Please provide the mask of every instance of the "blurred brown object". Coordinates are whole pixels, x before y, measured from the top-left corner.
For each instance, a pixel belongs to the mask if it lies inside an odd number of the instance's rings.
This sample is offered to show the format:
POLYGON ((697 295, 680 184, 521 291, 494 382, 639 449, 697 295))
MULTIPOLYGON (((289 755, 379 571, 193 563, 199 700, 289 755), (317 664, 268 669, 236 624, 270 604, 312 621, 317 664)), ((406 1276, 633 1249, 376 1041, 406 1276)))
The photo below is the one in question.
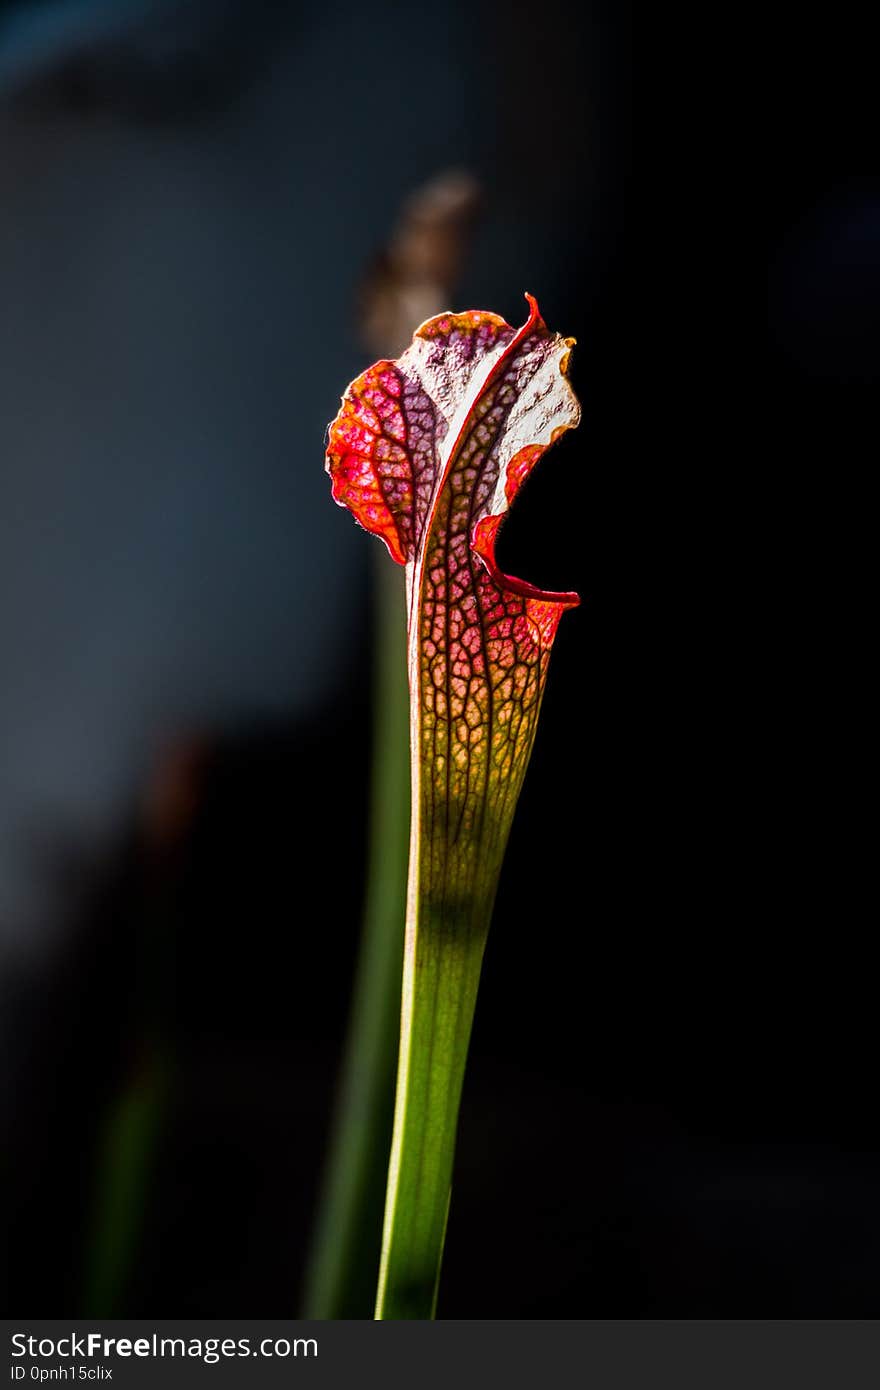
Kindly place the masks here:
POLYGON ((362 285, 359 300, 359 324, 363 342, 374 356, 396 357, 406 348, 416 327, 426 319, 450 307, 449 298, 455 288, 470 242, 481 200, 481 189, 475 178, 464 170, 450 170, 437 175, 407 198, 389 242, 370 267, 362 285))
POLYGON ((216 752, 215 745, 206 735, 196 735, 169 744, 158 759, 146 787, 141 810, 142 843, 150 854, 167 855, 183 842, 190 831, 195 820, 203 794, 204 782, 211 756, 216 752))

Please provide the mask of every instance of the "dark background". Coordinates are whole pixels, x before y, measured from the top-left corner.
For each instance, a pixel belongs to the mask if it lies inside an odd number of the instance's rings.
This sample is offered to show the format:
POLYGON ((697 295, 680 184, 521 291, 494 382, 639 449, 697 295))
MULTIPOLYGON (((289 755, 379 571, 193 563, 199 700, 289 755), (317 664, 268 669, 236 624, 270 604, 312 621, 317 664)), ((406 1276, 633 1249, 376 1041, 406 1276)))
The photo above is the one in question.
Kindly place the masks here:
MULTIPOLYGON (((550 588, 578 588, 585 602, 560 627, 537 744, 514 829, 487 953, 466 1088, 439 1314, 448 1317, 873 1315, 880 1209, 868 915, 850 872, 865 844, 850 802, 861 652, 853 597, 865 581, 866 547, 849 544, 873 442, 879 204, 872 176, 874 108, 851 43, 800 28, 782 49, 794 83, 762 148, 772 170, 765 197, 728 169, 717 212, 704 201, 716 152, 703 148, 680 193, 657 137, 633 157, 629 9, 619 4, 446 4, 363 15, 343 4, 277 17, 270 6, 181 6, 166 31, 140 8, 130 30, 17 49, 6 65, 1 149, 10 190, 47 178, 37 221, 49 259, 9 286, 0 466, 13 496, 23 470, 48 495, 82 454, 90 493, 61 533, 69 548, 38 595, 27 507, 10 527, 6 556, 15 616, 1 654, 10 671, 56 640, 48 620, 98 547, 117 607, 93 617, 86 591, 58 686, 101 715, 73 726, 33 699, 0 702, 5 740, 20 753, 3 820, 50 903, 30 912, 27 885, 8 901, 10 1313, 82 1313, 100 1138, 116 1098, 164 1058, 171 1078, 135 1258, 112 1311, 125 1316, 281 1316, 296 1308, 345 1021, 358 929, 365 840, 372 546, 324 494, 321 432, 360 356, 353 308, 358 280, 409 189, 448 165, 469 167, 484 185, 485 210, 457 300, 522 319, 521 290, 536 292, 549 325, 579 338, 572 368, 585 419, 539 469, 501 537, 501 566, 550 588), (21 327, 64 295, 68 239, 109 246, 119 306, 110 343, 83 312, 63 320, 66 341, 22 360, 21 327), (151 152, 152 193, 135 211, 152 257, 172 270, 144 283, 143 243, 126 242, 127 146, 151 152), (761 272, 739 235, 742 217, 766 236, 770 274, 766 393, 760 393, 761 332, 730 299, 756 301, 761 272), (113 379, 114 416, 65 388, 73 360, 92 354, 97 383, 121 344, 135 342, 113 379), (168 503, 132 551, 133 517, 114 480, 121 450, 147 513, 159 468, 168 503), (58 785, 28 800, 28 739, 60 749, 58 785), (106 730, 123 772, 89 783, 63 755, 72 738, 90 775, 106 730), (178 179, 206 181, 214 200, 180 213, 178 179), (43 412, 60 422, 33 459, 24 447, 43 412), (107 632, 107 667, 90 666, 95 622, 107 632), (79 831, 95 801, 107 809, 93 843, 79 831), (132 684, 151 695, 138 721, 128 717, 132 684), (131 594, 162 593, 150 625, 131 594), (127 685, 121 655, 129 643, 140 656, 127 685), (154 393, 162 427, 144 445, 154 393), (96 163, 83 199, 76 161, 96 163), (59 185, 45 175, 61 159, 72 171, 59 185), (180 303, 192 303, 181 357, 180 303)), ((2 233, 12 247, 34 232, 7 196, 2 233)), ((655 70, 646 115, 667 79, 655 70)))

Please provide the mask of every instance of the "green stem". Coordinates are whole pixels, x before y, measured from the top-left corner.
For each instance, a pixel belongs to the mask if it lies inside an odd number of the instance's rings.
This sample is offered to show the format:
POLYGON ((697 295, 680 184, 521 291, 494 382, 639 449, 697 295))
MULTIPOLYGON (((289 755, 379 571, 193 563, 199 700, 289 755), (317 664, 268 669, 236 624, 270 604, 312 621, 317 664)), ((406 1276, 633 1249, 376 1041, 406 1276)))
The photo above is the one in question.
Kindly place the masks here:
POLYGON ((142 1231, 146 1200, 169 1092, 169 1070, 166 1055, 157 1047, 150 1048, 137 1072, 109 1114, 99 1158, 92 1235, 84 1282, 84 1315, 91 1317, 114 1317, 120 1309, 142 1231))
MULTIPOLYGON (((447 768, 450 744, 448 720, 426 721, 417 621, 410 617, 409 634, 412 807, 406 929, 396 1101, 375 1318, 380 1319, 429 1319, 434 1318, 449 1206, 459 1108, 484 951, 513 812, 530 752, 541 698, 536 699, 533 718, 517 741, 517 754, 504 779, 489 781, 488 760, 473 763, 472 812, 468 833, 460 833, 467 805, 436 772, 438 751, 447 768)), ((489 719, 486 738, 491 739, 493 724, 489 719)))
POLYGON ((382 1215, 394 1109, 394 1079, 397 1060, 409 826, 409 697, 406 670, 404 574, 383 555, 376 556, 377 623, 368 879, 364 921, 351 1020, 330 1153, 307 1274, 303 1316, 312 1319, 368 1318, 372 1315, 382 1236, 382 1215))
POLYGON ((394 1135, 389 1169, 383 1249, 375 1316, 380 1319, 422 1319, 434 1317, 450 1196, 458 1115, 489 914, 481 921, 450 922, 450 914, 440 906, 423 911, 408 928, 404 968, 402 1023, 394 1135))
POLYGON ((146 872, 136 924, 136 965, 137 993, 132 1010, 139 1036, 136 1061, 107 1109, 98 1147, 83 1277, 83 1316, 109 1318, 120 1316, 144 1231, 154 1169, 168 1115, 173 1085, 173 1049, 168 1020, 170 982, 173 976, 173 901, 175 878, 169 861, 152 857, 150 842, 143 845, 146 872))

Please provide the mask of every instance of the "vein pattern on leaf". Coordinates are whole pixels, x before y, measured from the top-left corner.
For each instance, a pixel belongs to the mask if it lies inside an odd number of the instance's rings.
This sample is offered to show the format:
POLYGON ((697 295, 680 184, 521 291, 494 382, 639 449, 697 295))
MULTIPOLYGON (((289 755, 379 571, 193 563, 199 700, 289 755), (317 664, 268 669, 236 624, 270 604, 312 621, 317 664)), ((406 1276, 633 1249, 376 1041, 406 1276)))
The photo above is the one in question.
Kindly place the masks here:
POLYGON ((532 744, 550 652, 562 611, 579 603, 576 593, 547 593, 498 570, 494 544, 504 516, 538 459, 561 433, 579 423, 580 409, 566 376, 572 340, 549 333, 531 296, 529 318, 518 332, 493 313, 443 314, 421 325, 401 359, 377 363, 350 385, 330 431, 327 460, 335 501, 349 508, 362 527, 382 538, 394 560, 407 566, 410 680, 415 712, 412 732, 419 765, 417 808, 423 831, 418 876, 420 894, 466 905, 478 884, 497 873, 532 744))

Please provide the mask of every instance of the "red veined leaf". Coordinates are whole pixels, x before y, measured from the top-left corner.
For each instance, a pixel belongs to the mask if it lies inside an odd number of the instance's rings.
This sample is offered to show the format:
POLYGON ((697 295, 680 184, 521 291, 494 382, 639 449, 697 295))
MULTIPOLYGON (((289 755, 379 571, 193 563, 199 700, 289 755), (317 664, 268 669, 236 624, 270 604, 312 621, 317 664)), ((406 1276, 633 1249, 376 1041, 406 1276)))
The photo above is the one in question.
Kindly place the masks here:
POLYGON ((418 328, 411 346, 396 362, 380 361, 350 385, 328 435, 327 466, 334 496, 407 570, 413 798, 400 1066, 377 1317, 431 1317, 444 1235, 458 1105, 482 955, 505 846, 534 737, 551 648, 562 612, 580 602, 575 593, 549 593, 501 572, 494 557, 497 532, 515 496, 547 447, 579 421, 580 408, 566 377, 572 340, 549 332, 531 295, 528 320, 518 331, 494 314, 478 311, 437 316, 418 328))
POLYGON ((459 811, 448 827, 457 834, 473 828, 493 772, 506 784, 529 749, 549 652, 562 611, 579 603, 576 593, 547 593, 499 571, 495 558, 495 538, 503 517, 539 457, 560 434, 578 423, 580 411, 566 374, 572 340, 548 332, 534 299, 528 295, 529 317, 518 333, 495 314, 477 311, 436 316, 417 329, 412 345, 397 362, 378 362, 350 385, 330 432, 326 462, 335 501, 349 508, 363 527, 384 540, 392 557, 409 568, 410 672, 419 702, 423 767, 435 789, 430 810, 437 811, 439 799, 459 811))

